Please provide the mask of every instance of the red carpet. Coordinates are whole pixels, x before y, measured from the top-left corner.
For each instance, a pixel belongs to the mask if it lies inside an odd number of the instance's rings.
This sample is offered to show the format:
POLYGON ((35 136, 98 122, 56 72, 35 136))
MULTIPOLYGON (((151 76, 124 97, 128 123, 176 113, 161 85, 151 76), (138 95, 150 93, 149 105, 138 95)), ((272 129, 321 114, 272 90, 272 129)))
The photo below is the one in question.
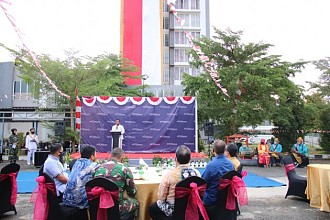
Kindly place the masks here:
MULTIPOLYGON (((155 155, 157 155, 162 158, 175 158, 175 153, 160 153, 156 154, 150 153, 151 154, 143 153, 145 154, 137 153, 127 153, 129 154, 124 154, 130 159, 137 159, 141 158, 146 159, 153 159, 155 155)), ((111 155, 110 153, 96 153, 96 157, 99 159, 109 159, 111 155)), ((207 155, 203 153, 192 153, 191 158, 197 157, 206 157, 207 155)), ((71 154, 70 156, 72 159, 76 158, 80 158, 80 153, 73 153, 75 154, 71 154)))

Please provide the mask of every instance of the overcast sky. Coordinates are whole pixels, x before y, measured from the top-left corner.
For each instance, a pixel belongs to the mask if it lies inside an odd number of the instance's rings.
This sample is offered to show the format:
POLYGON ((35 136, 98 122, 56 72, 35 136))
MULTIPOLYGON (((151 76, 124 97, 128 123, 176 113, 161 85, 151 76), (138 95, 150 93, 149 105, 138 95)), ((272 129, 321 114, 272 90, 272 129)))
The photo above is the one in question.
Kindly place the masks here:
MULTIPOLYGON (((211 25, 221 29, 244 30, 243 42, 263 42, 275 45, 271 52, 273 54, 283 55, 283 59, 294 62, 300 59, 307 60, 315 60, 330 56, 330 32, 329 27, 330 15, 329 11, 330 5, 330 0, 210 0, 210 15, 211 25)), ((12 0, 12 6, 7 6, 8 10, 15 18, 15 22, 23 34, 24 40, 30 49, 38 53, 46 53, 56 57, 63 57, 63 51, 71 48, 82 52, 80 54, 97 55, 106 51, 114 53, 119 53, 120 25, 120 0, 12 0)), ((18 37, 2 11, 0 9, 0 42, 12 47, 21 44, 18 37)), ((307 80, 315 81, 319 73, 310 65, 295 81, 300 84, 307 80)), ((11 60, 4 51, 0 49, 0 62, 11 60)))

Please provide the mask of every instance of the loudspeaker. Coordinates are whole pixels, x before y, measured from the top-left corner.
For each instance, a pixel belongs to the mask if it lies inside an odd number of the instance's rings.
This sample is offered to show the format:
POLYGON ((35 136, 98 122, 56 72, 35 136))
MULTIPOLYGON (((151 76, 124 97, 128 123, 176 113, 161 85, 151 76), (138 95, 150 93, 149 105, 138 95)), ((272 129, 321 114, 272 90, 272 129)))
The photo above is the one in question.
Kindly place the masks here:
POLYGON ((49 154, 49 151, 36 151, 35 153, 35 157, 34 166, 37 167, 41 167, 43 165, 47 158, 49 154))
POLYGON ((204 135, 207 136, 213 136, 214 134, 214 127, 212 122, 208 123, 205 123, 204 130, 204 135))
POLYGON ((64 136, 65 134, 65 123, 63 122, 56 122, 55 125, 55 136, 64 136))

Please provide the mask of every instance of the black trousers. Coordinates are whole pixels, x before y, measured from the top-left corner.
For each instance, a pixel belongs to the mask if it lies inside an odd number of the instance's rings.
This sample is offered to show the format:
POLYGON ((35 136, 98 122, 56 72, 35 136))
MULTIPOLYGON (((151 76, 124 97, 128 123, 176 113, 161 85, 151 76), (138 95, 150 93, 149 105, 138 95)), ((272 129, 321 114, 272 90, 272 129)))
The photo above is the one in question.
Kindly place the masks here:
POLYGON ((149 213, 150 217, 154 220, 172 220, 172 217, 170 217, 166 216, 164 212, 158 207, 157 203, 153 203, 149 205, 149 213))

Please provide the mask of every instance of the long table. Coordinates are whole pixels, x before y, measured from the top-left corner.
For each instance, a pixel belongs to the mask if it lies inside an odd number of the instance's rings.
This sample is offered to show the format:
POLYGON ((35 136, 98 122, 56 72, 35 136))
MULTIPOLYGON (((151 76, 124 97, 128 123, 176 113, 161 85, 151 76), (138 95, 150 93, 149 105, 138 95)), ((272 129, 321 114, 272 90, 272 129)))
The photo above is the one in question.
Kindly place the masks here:
POLYGON ((319 208, 322 211, 330 212, 330 164, 311 164, 307 166, 307 184, 306 193, 307 197, 310 201, 310 206, 315 208, 319 208))
POLYGON ((135 179, 134 181, 136 185, 137 189, 137 193, 136 198, 139 202, 140 205, 139 210, 139 214, 138 219, 141 220, 147 220, 151 219, 149 215, 148 208, 150 204, 157 201, 158 197, 157 198, 158 188, 160 183, 163 177, 158 175, 154 168, 149 168, 144 174, 144 178, 142 179, 135 179))

